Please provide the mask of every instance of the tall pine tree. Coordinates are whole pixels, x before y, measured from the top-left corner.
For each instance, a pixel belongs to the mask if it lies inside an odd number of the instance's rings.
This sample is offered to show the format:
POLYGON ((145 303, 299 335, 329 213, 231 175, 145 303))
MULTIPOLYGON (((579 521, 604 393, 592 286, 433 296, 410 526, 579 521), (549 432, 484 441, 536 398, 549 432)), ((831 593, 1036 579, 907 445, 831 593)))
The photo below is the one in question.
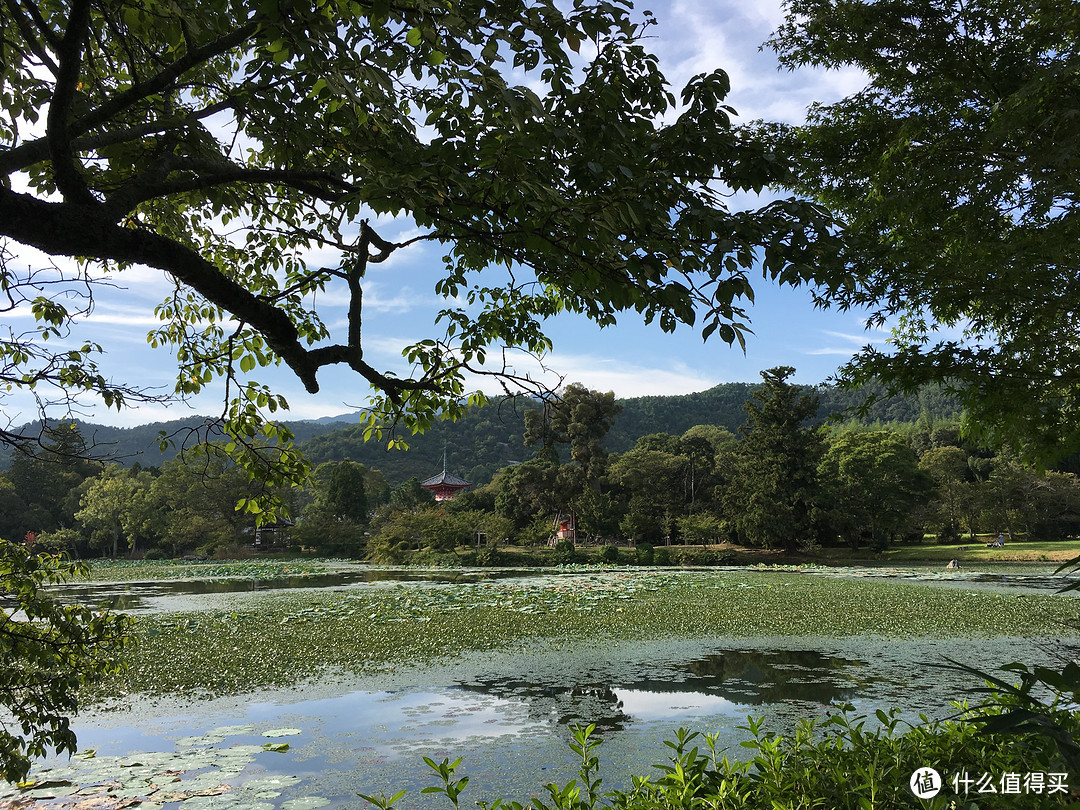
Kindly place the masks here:
POLYGON ((796 370, 785 366, 761 372, 765 384, 745 404, 749 422, 741 431, 743 435, 734 479, 726 497, 727 510, 742 541, 755 546, 791 549, 812 544, 814 535, 812 513, 818 487, 816 470, 822 453, 822 442, 816 431, 806 423, 817 415, 818 396, 786 381, 796 370))

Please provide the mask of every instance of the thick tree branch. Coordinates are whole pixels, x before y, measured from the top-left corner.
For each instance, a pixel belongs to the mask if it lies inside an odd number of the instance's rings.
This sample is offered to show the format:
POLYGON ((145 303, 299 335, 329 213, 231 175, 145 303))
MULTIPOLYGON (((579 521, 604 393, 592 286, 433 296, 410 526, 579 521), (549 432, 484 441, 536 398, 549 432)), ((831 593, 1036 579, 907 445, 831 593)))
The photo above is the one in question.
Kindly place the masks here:
POLYGON ((327 172, 286 169, 251 169, 225 161, 183 160, 168 156, 152 169, 134 178, 108 198, 104 207, 107 215, 114 220, 119 219, 145 201, 193 191, 198 191, 232 183, 277 184, 291 187, 327 202, 337 202, 342 194, 355 189, 351 184, 327 172), (168 174, 191 172, 189 177, 165 179, 168 174), (339 192, 331 193, 320 184, 337 188, 339 192))
POLYGON ((318 368, 301 345, 296 327, 285 314, 227 277, 213 264, 191 249, 158 234, 121 227, 103 215, 100 206, 45 202, 28 195, 0 189, 0 227, 5 235, 54 255, 85 257, 143 264, 163 270, 263 334, 271 348, 291 367, 311 393, 319 389, 314 375, 318 368))
MULTIPOLYGON (((46 202, 24 194, 0 188, 0 232, 17 241, 52 254, 144 264, 164 271, 262 334, 270 347, 297 375, 311 394, 319 391, 316 373, 325 365, 345 364, 385 391, 392 400, 398 400, 403 392, 431 388, 434 382, 452 370, 438 365, 418 380, 387 377, 362 360, 358 314, 355 331, 350 323, 350 344, 306 349, 302 343, 296 327, 284 312, 227 277, 213 264, 196 252, 159 234, 119 226, 106 216, 102 206, 46 202)), ((392 245, 376 236, 379 244, 392 245)), ((358 297, 353 304, 358 308, 362 299, 358 297)))
POLYGON ((55 49, 60 46, 61 39, 60 35, 51 29, 45 19, 41 14, 37 3, 32 0, 31 1, 22 3, 22 7, 29 13, 38 29, 45 41, 51 48, 55 49))
MULTIPOLYGON (((75 138, 72 142, 72 148, 76 151, 89 150, 136 140, 147 136, 185 129, 212 115, 235 107, 238 99, 230 98, 178 117, 150 122, 94 135, 75 138)), ((40 138, 32 141, 28 141, 8 150, 0 150, 0 174, 7 174, 25 169, 34 164, 48 160, 50 156, 48 138, 40 138)))
POLYGON ((89 31, 90 13, 90 0, 73 0, 67 29, 58 49, 59 68, 47 118, 47 139, 57 188, 65 198, 74 202, 87 203, 92 202, 93 198, 78 170, 70 139, 68 124, 79 78, 83 46, 89 31))

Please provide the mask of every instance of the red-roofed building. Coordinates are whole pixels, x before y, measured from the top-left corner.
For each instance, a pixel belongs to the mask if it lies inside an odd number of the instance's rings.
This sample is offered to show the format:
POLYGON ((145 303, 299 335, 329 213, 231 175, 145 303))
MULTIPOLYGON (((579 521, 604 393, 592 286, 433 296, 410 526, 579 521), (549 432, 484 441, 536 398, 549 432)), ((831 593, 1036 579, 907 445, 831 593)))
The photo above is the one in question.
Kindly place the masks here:
POLYGON ((457 493, 472 486, 472 483, 468 482, 461 478, 448 473, 445 468, 445 457, 444 459, 444 468, 442 472, 421 482, 420 486, 434 493, 437 502, 452 500, 457 493))

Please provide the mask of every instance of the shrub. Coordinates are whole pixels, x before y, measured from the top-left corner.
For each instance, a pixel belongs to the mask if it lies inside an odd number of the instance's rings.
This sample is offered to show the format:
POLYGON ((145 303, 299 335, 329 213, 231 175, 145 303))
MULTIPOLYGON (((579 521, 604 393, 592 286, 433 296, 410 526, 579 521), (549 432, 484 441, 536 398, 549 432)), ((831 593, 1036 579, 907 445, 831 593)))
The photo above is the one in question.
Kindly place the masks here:
POLYGON ((619 549, 613 545, 609 544, 601 547, 599 554, 599 560, 604 563, 614 564, 618 564, 620 560, 619 549))
POLYGON ((736 563, 736 554, 730 550, 718 550, 689 547, 683 547, 676 549, 672 549, 670 553, 673 564, 688 566, 709 566, 730 565, 736 563))
POLYGON ((937 536, 937 543, 943 545, 949 545, 959 543, 961 539, 959 528, 954 522, 950 521, 943 525, 937 536))
POLYGON ((569 564, 578 560, 573 541, 569 539, 563 539, 556 542, 553 554, 553 560, 555 564, 569 564))
POLYGON ((494 544, 477 549, 475 556, 475 564, 479 566, 499 566, 500 558, 498 550, 494 544))
POLYGON ((161 560, 169 559, 168 558, 164 551, 160 549, 155 548, 149 550, 144 554, 143 559, 148 561, 161 560))
POLYGON ((39 551, 47 551, 53 553, 72 553, 83 540, 82 534, 73 529, 61 528, 50 532, 44 532, 37 535, 34 548, 39 551))
POLYGON ((670 550, 665 546, 653 548, 653 564, 660 566, 670 565, 671 563, 670 550))
POLYGON ((655 561, 654 547, 650 544, 644 543, 636 546, 636 560, 638 565, 653 565, 655 561))

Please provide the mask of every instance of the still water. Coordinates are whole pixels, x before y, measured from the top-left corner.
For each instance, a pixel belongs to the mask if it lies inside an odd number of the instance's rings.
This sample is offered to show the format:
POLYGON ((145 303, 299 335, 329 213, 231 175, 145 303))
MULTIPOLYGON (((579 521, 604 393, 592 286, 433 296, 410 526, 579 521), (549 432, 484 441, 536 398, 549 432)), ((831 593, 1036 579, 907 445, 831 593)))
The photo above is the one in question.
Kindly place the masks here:
MULTIPOLYGON (((940 666, 947 658, 985 669, 1013 660, 1053 664, 1059 655, 1077 655, 1048 641, 1016 638, 967 639, 775 638, 589 643, 518 654, 476 652, 450 664, 363 678, 334 673, 291 689, 195 703, 134 698, 78 716, 74 724, 82 750, 91 749, 94 756, 46 760, 30 774, 43 786, 19 798, 66 809, 99 796, 101 810, 141 799, 143 808, 301 810, 319 807, 364 807, 357 794, 389 795, 408 788, 400 809, 450 807, 443 798, 418 792, 431 782, 421 757, 463 759, 461 772, 472 778, 462 806, 499 797, 528 801, 522 789, 539 791, 546 782, 564 783, 574 777, 575 759, 566 746, 572 725, 595 724, 603 743, 599 751, 606 788, 627 786, 632 774, 645 775, 669 753, 663 744, 679 726, 716 734, 718 749, 736 758, 745 756, 746 716, 768 717, 768 730, 787 732, 802 718, 818 718, 843 703, 864 714, 896 706, 908 722, 918 723, 920 714, 947 718, 966 689, 982 685, 970 677, 940 666)), ((66 587, 63 598, 94 604, 104 601, 135 613, 213 604, 219 594, 287 588, 382 587, 404 582, 423 589, 499 576, 575 576, 532 571, 419 572, 376 570, 269 580, 185 581, 66 587)), ((1005 574, 888 569, 809 569, 807 576, 898 577, 950 587, 1042 590, 1061 583, 1042 572, 1018 570, 1005 574)))
MULTIPOLYGON (((427 570, 372 568, 357 566, 361 570, 271 578, 248 578, 190 579, 144 582, 55 586, 52 590, 60 600, 96 606, 103 605, 117 611, 136 613, 159 610, 181 609, 172 597, 200 596, 303 588, 340 589, 360 585, 388 585, 407 583, 434 585, 454 585, 506 579, 524 579, 533 577, 574 579, 583 575, 580 571, 549 569, 449 569, 427 570)), ((951 588, 1006 590, 1013 592, 1054 593, 1070 580, 1048 572, 1046 565, 1016 565, 1008 567, 995 566, 993 571, 975 569, 944 572, 941 567, 812 567, 787 571, 808 576, 885 579, 917 582, 951 588)), ((719 574, 755 570, 739 566, 704 569, 719 574)))
POLYGON ((576 765, 567 746, 570 725, 594 723, 604 742, 599 751, 607 788, 628 785, 630 774, 645 774, 668 753, 662 742, 681 726, 716 733, 720 750, 739 758, 747 715, 768 717, 771 731, 789 731, 800 718, 820 717, 835 703, 851 703, 859 713, 896 705, 912 723, 921 711, 940 718, 950 713, 949 702, 975 683, 958 673, 928 665, 947 656, 973 664, 1047 655, 1043 646, 1024 639, 921 641, 778 639, 634 643, 606 649, 584 648, 538 656, 485 654, 430 670, 381 677, 383 689, 373 681, 305 684, 295 689, 184 705, 140 700, 114 710, 78 718, 79 747, 96 750, 92 759, 49 760, 32 775, 59 784, 42 792, 40 804, 69 806, 92 795, 160 800, 167 788, 181 810, 240 808, 299 810, 317 806, 362 807, 357 795, 409 791, 399 807, 450 807, 419 789, 431 783, 420 758, 463 758, 462 772, 472 779, 463 801, 501 797, 527 800, 521 789, 571 779, 576 765), (80 788, 90 793, 63 796, 80 788))

